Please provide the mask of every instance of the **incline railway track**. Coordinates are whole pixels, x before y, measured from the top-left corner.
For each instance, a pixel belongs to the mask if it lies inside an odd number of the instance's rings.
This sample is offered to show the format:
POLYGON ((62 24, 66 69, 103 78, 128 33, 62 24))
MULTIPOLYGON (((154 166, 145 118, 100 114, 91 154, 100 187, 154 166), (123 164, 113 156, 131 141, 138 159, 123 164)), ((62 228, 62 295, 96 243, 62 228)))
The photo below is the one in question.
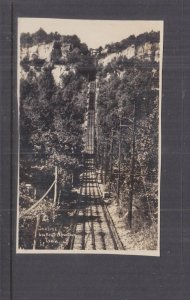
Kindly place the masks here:
POLYGON ((71 227, 69 240, 66 249, 82 250, 124 250, 124 247, 116 229, 115 225, 107 207, 103 200, 100 188, 97 180, 94 163, 94 157, 95 113, 95 81, 90 83, 87 129, 86 134, 86 141, 84 157, 85 171, 82 178, 79 198, 76 211, 73 219, 75 220, 71 227))
POLYGON ((65 207, 62 211, 61 217, 63 219, 51 225, 45 221, 41 221, 40 225, 36 226, 35 247, 40 248, 50 248, 66 250, 125 250, 113 220, 106 203, 104 202, 99 184, 97 178, 95 166, 94 140, 95 138, 95 82, 91 82, 90 85, 87 126, 85 143, 84 164, 84 171, 82 175, 78 197, 70 207, 65 207))
POLYGON ((121 241, 116 229, 115 225, 107 208, 102 199, 101 198, 91 202, 84 208, 78 209, 78 210, 75 216, 77 217, 80 213, 81 218, 80 221, 76 222, 71 231, 71 235, 69 240, 68 249, 81 250, 123 250, 125 249, 121 241))
MULTIPOLYGON (((54 219, 53 213, 50 215, 45 215, 39 210, 35 227, 34 237, 30 237, 33 242, 33 249, 55 249, 64 250, 68 249, 73 250, 125 250, 116 228, 116 227, 106 204, 103 199, 100 187, 97 178, 95 166, 95 114, 96 84, 96 80, 89 82, 89 96, 87 118, 87 126, 85 134, 84 165, 84 170, 80 184, 80 191, 77 199, 70 199, 69 203, 64 203, 59 211, 58 216, 54 219)), ((20 217, 21 220, 38 208, 42 205, 48 193, 54 188, 53 208, 57 203, 57 167, 55 167, 55 179, 52 184, 41 199, 40 199, 27 210, 22 213, 20 217)), ((31 247, 32 242, 28 241, 27 247, 31 247)), ((60 195, 59 193, 58 202, 59 202, 60 195)))

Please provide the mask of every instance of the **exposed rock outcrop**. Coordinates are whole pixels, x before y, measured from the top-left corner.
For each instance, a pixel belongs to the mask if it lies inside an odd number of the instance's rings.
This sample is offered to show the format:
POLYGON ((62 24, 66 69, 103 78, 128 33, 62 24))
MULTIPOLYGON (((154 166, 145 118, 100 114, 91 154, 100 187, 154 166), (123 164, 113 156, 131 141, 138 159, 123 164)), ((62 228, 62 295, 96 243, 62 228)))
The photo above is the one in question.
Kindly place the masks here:
MULTIPOLYGON (((152 60, 158 62, 159 62, 159 43, 152 43, 148 42, 136 47, 134 46, 136 45, 132 45, 120 52, 116 52, 109 54, 104 58, 102 58, 99 60, 99 64, 103 64, 105 66, 112 61, 112 59, 116 58, 116 59, 121 56, 124 56, 129 59, 135 57, 142 60, 147 60, 151 61, 152 60)), ((105 53, 105 51, 103 52, 102 50, 102 53, 105 53)))
MULTIPOLYGON (((62 39, 59 41, 54 41, 50 43, 42 43, 29 47, 20 47, 20 57, 21 67, 20 72, 21 78, 25 79, 27 78, 27 74, 31 69, 33 73, 34 71, 36 78, 43 69, 43 67, 51 66, 52 70, 52 74, 54 78, 56 85, 61 85, 62 81, 62 76, 67 75, 70 71, 75 72, 75 68, 74 66, 76 58, 77 57, 84 59, 84 55, 78 47, 74 47, 72 43, 66 43, 62 39), (73 60, 73 62, 69 61, 68 57, 73 60)), ((159 62, 159 57, 160 53, 159 48, 159 43, 154 42, 145 42, 137 46, 132 44, 125 49, 121 51, 116 51, 112 53, 108 53, 106 48, 102 49, 101 53, 105 56, 99 59, 98 64, 105 66, 113 60, 118 58, 122 56, 130 59, 135 57, 141 60, 145 60, 159 62)), ((117 75, 122 77, 122 73, 117 75)))

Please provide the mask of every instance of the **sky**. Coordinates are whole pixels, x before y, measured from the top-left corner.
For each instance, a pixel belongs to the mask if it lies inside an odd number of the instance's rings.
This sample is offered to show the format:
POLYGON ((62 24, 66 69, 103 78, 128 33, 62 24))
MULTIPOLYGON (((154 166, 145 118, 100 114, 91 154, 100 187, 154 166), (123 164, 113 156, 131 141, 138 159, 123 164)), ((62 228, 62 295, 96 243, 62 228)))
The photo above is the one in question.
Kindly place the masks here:
POLYGON ((28 32, 33 33, 42 28, 48 33, 53 32, 57 32, 63 35, 72 35, 76 34, 80 38, 81 42, 83 42, 87 44, 89 48, 97 48, 100 46, 104 47, 107 44, 114 42, 118 42, 124 39, 133 34, 138 35, 144 32, 149 32, 153 30, 162 32, 163 28, 163 21, 144 21, 102 20, 93 20, 61 19, 39 18, 18 18, 18 34, 24 32, 28 32))

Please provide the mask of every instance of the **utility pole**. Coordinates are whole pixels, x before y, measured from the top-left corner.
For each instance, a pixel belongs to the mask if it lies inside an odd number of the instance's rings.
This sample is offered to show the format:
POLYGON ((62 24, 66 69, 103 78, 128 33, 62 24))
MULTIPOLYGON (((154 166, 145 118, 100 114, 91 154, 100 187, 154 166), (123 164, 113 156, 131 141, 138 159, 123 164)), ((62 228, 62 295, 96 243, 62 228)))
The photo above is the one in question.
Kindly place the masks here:
POLYGON ((120 204, 120 198, 119 200, 120 192, 120 186, 121 170, 121 152, 122 136, 122 127, 126 127, 129 125, 124 125, 121 123, 121 119, 120 117, 119 133, 119 148, 118 163, 118 177, 117 188, 117 192, 118 204, 120 204))
POLYGON ((133 120, 132 137, 132 153, 131 170, 131 177, 130 175, 131 181, 131 185, 129 201, 129 207, 128 220, 130 228, 132 228, 132 210, 133 202, 134 184, 134 178, 135 160, 135 140, 136 122, 136 103, 134 99, 134 115, 133 120))
POLYGON ((111 131, 111 137, 110 152, 110 167, 109 182, 109 195, 110 197, 111 187, 112 173, 113 165, 112 167, 113 155, 113 128, 111 131))
POLYGON ((41 215, 39 213, 36 218, 36 226, 34 235, 33 250, 37 249, 36 248, 37 242, 37 238, 38 230, 40 222, 41 215))
POLYGON ((103 155, 102 159, 103 157, 102 165, 103 169, 102 167, 103 171, 103 180, 104 186, 106 184, 105 175, 106 170, 105 172, 106 166, 106 147, 104 142, 103 147, 103 155))
POLYGON ((121 124, 121 120, 120 118, 119 133, 119 148, 118 163, 118 176, 117 189, 117 193, 118 201, 119 203, 120 188, 120 177, 121 161, 121 146, 122 130, 121 124))
POLYGON ((113 142, 114 132, 112 128, 111 138, 110 151, 110 179, 112 176, 113 164, 112 166, 113 162, 113 142))
POLYGON ((54 203, 53 201, 54 205, 56 205, 57 199, 57 188, 58 174, 58 169, 56 165, 55 168, 55 177, 54 192, 54 203))
POLYGON ((99 168, 99 139, 98 134, 97 132, 96 139, 96 167, 99 168))
POLYGON ((108 168, 108 141, 106 138, 105 149, 105 184, 107 182, 107 178, 108 168))

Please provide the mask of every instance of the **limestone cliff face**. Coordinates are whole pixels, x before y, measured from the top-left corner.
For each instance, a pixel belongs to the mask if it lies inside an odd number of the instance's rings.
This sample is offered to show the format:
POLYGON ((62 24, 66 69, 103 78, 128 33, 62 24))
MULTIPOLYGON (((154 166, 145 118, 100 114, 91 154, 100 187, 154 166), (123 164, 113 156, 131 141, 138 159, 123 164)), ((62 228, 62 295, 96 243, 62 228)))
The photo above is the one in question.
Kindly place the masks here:
POLYGON ((154 60, 154 61, 159 62, 159 43, 153 43, 155 44, 150 43, 146 43, 142 45, 137 47, 136 50, 136 55, 139 59, 154 60))
POLYGON ((61 79, 62 75, 67 75, 71 69, 71 67, 68 71, 68 67, 66 67, 63 65, 54 65, 54 70, 53 68, 52 73, 54 80, 56 84, 56 85, 60 85, 61 87, 61 81, 62 81, 61 79))
POLYGON ((39 44, 31 47, 25 48, 21 48, 20 51, 20 60, 24 60, 22 59, 27 58, 30 60, 37 58, 45 60, 48 62, 51 60, 51 56, 54 45, 54 43, 45 44, 45 43, 43 44, 39 44))
POLYGON ((151 61, 152 60, 158 62, 159 62, 159 52, 160 54, 159 47, 159 43, 152 43, 148 42, 136 47, 133 45, 120 52, 117 53, 115 52, 107 55, 106 57, 99 60, 99 64, 103 64, 105 66, 112 61, 112 59, 116 58, 116 59, 121 56, 124 56, 129 59, 135 57, 142 60, 147 60, 151 61))
MULTIPOLYGON (((38 77, 44 66, 51 65, 52 69, 52 74, 54 78, 56 85, 61 85, 63 75, 67 75, 70 71, 75 72, 75 67, 67 62, 67 58, 68 54, 72 52, 80 56, 80 49, 76 48, 74 50, 72 44, 61 42, 58 46, 56 41, 47 44, 43 43, 29 47, 20 47, 20 62, 27 61, 27 69, 21 66, 20 71, 20 75, 22 79, 27 79, 29 71, 32 71, 35 77, 38 77), (42 65, 36 68, 33 62, 37 59, 42 61, 42 65), (58 57, 59 63, 54 59, 58 57), (64 60, 67 63, 63 63, 64 60)), ((112 61, 112 60, 121 56, 124 56, 129 59, 135 57, 141 60, 155 61, 159 63, 159 43, 153 43, 147 42, 139 46, 132 45, 120 52, 116 52, 106 55, 106 49, 103 49, 102 53, 107 56, 103 58, 99 59, 99 64, 103 64, 105 66, 112 61)), ((122 76, 122 73, 117 75, 122 76)))
MULTIPOLYGON (((21 47, 20 50, 20 62, 27 60, 28 62, 28 70, 24 69, 21 65, 20 71, 20 75, 22 79, 26 79, 28 75, 29 71, 32 71, 36 78, 37 77, 38 77, 43 68, 43 66, 40 68, 36 68, 32 65, 32 61, 36 59, 38 59, 44 61, 44 66, 51 65, 53 65, 52 72, 55 82, 57 85, 61 85, 61 76, 64 75, 68 74, 69 70, 75 71, 74 70, 72 66, 71 66, 60 64, 52 63, 52 54, 55 50, 55 42, 50 43, 46 44, 44 43, 40 44, 30 47, 25 48, 21 47)), ((61 43, 59 51, 59 59, 64 59, 66 58, 68 53, 72 50, 72 46, 69 44, 65 43, 61 43)))

